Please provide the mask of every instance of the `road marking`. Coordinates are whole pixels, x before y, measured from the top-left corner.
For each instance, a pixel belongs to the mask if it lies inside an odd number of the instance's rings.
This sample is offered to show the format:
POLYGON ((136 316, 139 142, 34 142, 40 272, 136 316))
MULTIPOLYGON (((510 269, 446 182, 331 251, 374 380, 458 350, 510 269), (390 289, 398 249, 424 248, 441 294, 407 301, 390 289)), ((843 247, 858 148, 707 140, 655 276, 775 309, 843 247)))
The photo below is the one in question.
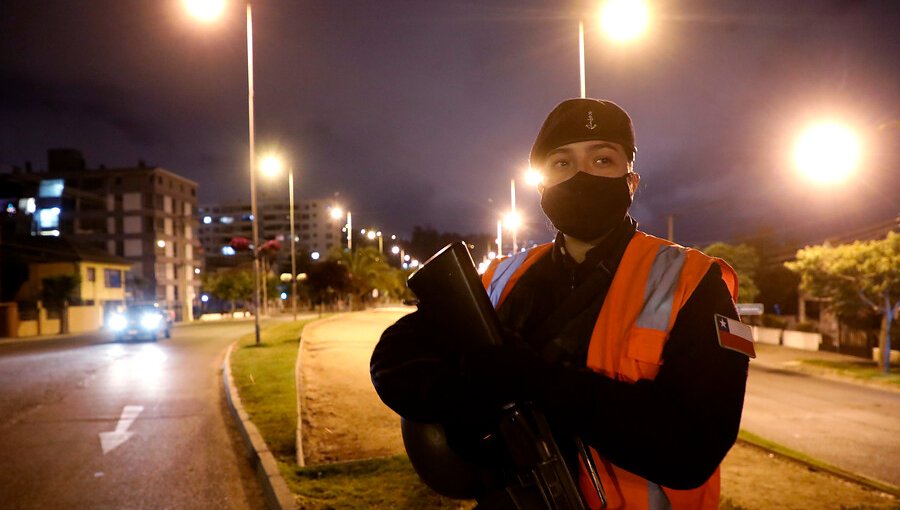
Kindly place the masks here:
POLYGON ((99 433, 102 451, 104 455, 124 443, 132 437, 135 433, 127 431, 129 428, 143 410, 144 406, 138 406, 130 405, 124 407, 120 418, 114 431, 99 433))

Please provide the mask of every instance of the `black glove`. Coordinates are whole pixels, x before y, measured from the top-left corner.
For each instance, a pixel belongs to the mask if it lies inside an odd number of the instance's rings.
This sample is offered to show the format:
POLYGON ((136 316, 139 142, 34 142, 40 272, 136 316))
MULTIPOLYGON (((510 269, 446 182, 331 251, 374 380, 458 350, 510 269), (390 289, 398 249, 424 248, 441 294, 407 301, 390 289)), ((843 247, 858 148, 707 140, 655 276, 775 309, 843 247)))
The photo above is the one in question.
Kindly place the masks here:
POLYGON ((501 405, 513 401, 535 401, 541 399, 558 375, 560 366, 546 362, 531 351, 524 348, 503 345, 477 348, 463 354, 461 358, 461 367, 463 376, 469 379, 475 387, 481 388, 489 399, 501 405))

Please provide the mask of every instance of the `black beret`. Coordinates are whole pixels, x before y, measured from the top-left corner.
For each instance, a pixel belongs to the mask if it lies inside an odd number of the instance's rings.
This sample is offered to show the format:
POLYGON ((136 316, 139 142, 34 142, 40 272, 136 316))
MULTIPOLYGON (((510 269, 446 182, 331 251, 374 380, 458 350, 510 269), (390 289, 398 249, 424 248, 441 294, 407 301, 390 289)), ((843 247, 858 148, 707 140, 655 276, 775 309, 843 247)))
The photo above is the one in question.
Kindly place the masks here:
POLYGON ((541 166, 548 153, 561 146, 571 143, 590 140, 599 140, 617 143, 622 145, 629 160, 633 161, 636 150, 634 131, 630 117, 623 109, 611 101, 581 98, 563 101, 553 109, 546 119, 538 134, 530 153, 530 160, 532 168, 541 166))

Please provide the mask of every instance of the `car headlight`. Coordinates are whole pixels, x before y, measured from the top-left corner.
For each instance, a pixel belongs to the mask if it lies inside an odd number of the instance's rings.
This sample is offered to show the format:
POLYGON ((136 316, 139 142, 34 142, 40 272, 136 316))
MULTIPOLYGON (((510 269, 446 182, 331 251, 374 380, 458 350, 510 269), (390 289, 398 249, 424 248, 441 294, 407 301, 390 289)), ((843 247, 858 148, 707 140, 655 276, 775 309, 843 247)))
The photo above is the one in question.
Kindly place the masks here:
POLYGON ((151 330, 156 329, 159 325, 161 318, 158 314, 149 313, 142 315, 140 322, 141 326, 145 329, 151 330))
POLYGON ((127 321, 123 315, 117 314, 112 314, 108 320, 108 327, 113 331, 119 331, 124 330, 127 325, 127 321))

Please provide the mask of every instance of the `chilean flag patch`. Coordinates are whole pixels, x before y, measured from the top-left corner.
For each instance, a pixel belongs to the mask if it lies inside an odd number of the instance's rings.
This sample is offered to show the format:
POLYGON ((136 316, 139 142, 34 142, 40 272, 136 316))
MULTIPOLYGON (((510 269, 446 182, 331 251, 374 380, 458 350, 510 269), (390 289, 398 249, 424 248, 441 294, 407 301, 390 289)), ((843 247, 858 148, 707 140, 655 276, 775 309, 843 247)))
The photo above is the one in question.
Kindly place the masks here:
POLYGON ((718 339, 719 343, 721 347, 739 352, 752 358, 756 357, 751 327, 738 321, 726 317, 715 313, 715 317, 718 339))

